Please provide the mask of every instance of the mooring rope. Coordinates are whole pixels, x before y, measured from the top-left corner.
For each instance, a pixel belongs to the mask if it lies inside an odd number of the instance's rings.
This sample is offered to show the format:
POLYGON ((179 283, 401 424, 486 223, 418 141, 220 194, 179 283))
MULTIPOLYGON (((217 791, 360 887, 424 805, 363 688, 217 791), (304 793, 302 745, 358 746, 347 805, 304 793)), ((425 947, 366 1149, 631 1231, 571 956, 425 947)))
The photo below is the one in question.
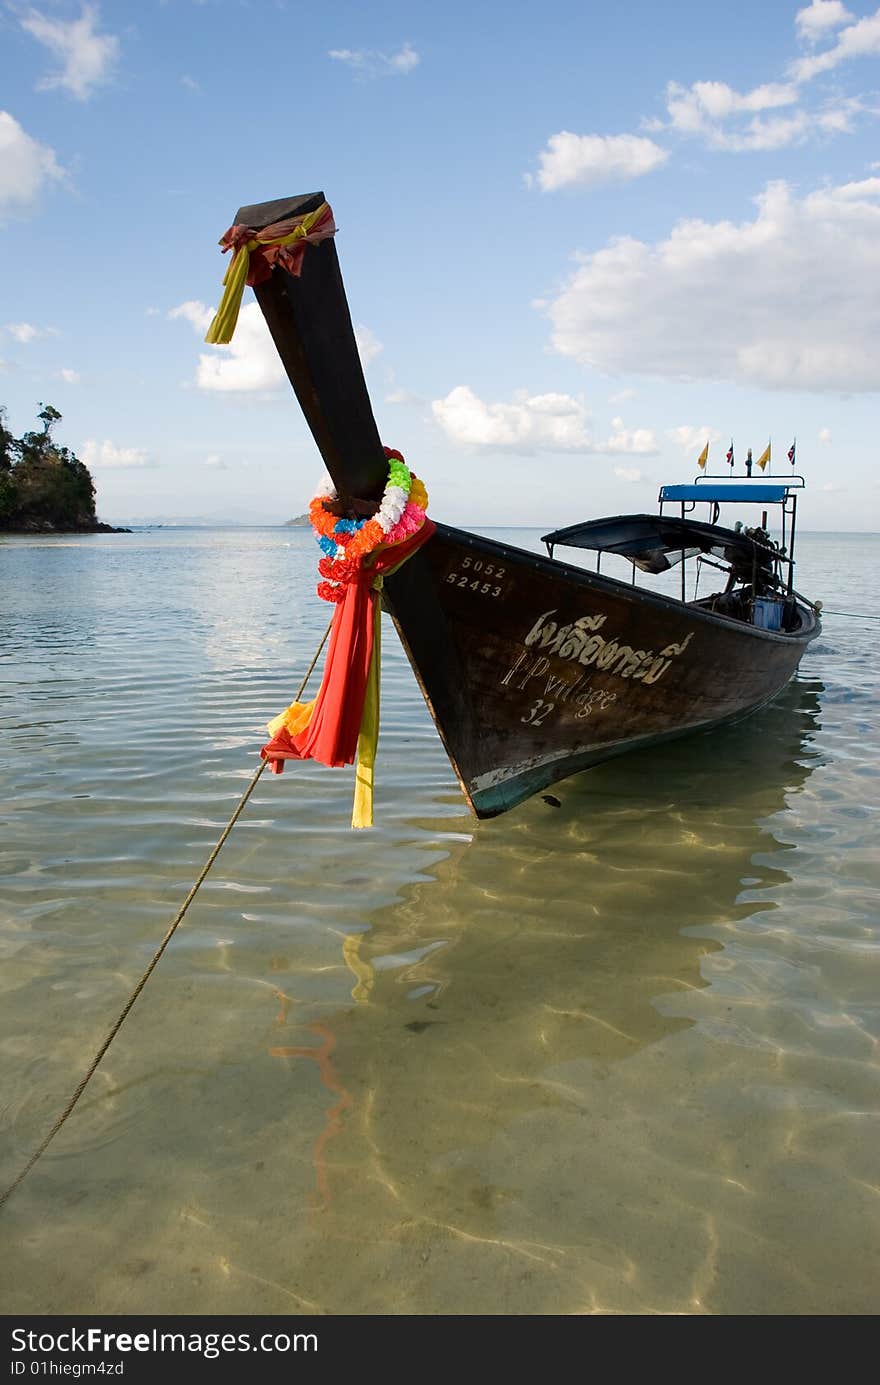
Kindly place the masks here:
POLYGON ((866 613, 837 611, 823 606, 821 615, 833 615, 841 617, 856 618, 866 620, 880 620, 880 615, 873 615, 866 613))
MULTIPOLYGON (((0 1209, 25 1179, 69 1117, 146 984, 213 865, 268 764, 264 759, 254 774, 195 882, 173 920, 154 955, 67 1104, 46 1136, 14 1180, 0 1195, 0 1209)), ((296 697, 297 702, 305 690, 331 629, 332 620, 324 633, 296 697)))

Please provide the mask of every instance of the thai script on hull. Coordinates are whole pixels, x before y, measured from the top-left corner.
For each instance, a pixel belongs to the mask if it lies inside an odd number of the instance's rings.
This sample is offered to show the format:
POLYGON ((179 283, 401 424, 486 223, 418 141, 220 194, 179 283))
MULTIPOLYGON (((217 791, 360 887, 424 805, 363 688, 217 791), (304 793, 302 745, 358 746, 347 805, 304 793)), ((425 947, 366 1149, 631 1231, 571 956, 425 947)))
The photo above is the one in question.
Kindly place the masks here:
POLYGON ((607 623, 604 615, 585 615, 570 623, 561 625, 549 618, 557 614, 554 608, 540 615, 523 641, 527 647, 535 646, 539 649, 562 659, 575 661, 585 667, 592 666, 623 678, 654 684, 665 674, 673 659, 684 652, 693 637, 692 631, 679 643, 670 643, 658 652, 654 650, 635 649, 613 637, 608 638, 596 632, 607 623))

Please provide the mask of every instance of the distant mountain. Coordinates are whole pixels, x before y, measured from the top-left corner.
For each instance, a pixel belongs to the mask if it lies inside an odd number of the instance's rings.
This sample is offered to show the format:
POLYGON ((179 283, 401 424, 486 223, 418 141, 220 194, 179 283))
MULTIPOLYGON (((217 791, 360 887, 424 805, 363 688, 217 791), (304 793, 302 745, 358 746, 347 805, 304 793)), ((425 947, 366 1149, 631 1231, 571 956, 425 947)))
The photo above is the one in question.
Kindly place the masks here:
POLYGON ((258 527, 274 527, 257 518, 233 519, 222 516, 187 515, 165 515, 129 517, 125 522, 138 528, 221 528, 258 527))
POLYGON ((116 521, 142 529, 151 528, 204 528, 225 529, 242 528, 307 527, 310 522, 308 514, 300 515, 280 524, 257 513, 240 512, 235 519, 222 514, 179 515, 160 514, 133 516, 116 521))

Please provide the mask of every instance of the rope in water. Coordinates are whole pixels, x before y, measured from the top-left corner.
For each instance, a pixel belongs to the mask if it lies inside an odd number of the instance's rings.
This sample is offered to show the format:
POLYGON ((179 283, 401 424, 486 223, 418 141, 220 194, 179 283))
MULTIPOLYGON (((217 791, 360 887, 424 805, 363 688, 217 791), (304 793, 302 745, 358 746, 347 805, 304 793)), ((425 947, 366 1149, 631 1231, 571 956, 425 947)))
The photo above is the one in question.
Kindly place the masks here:
MULTIPOLYGON (((0 1195, 0 1209, 25 1179, 69 1117, 143 989, 203 883, 268 764, 264 759, 254 774, 201 871, 147 967, 67 1104, 42 1142, 31 1156, 16 1178, 0 1195)), ((305 690, 331 629, 332 620, 324 633, 295 699, 300 698, 305 690)))
POLYGON ((880 616, 866 613, 837 611, 823 606, 821 611, 821 615, 833 615, 842 617, 863 619, 864 620, 880 620, 880 616))

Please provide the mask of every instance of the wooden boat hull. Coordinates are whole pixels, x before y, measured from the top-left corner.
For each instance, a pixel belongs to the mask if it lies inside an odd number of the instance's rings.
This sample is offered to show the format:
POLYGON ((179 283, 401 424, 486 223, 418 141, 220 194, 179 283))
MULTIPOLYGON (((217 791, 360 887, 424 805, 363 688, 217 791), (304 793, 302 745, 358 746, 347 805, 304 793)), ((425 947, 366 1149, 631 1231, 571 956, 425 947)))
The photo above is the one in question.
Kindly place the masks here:
POLYGON ((481 818, 500 814, 546 786, 623 752, 737 719, 769 701, 787 684, 819 626, 811 612, 803 611, 804 629, 799 635, 771 633, 649 591, 441 524, 431 541, 385 584, 385 599, 471 809, 481 818))

